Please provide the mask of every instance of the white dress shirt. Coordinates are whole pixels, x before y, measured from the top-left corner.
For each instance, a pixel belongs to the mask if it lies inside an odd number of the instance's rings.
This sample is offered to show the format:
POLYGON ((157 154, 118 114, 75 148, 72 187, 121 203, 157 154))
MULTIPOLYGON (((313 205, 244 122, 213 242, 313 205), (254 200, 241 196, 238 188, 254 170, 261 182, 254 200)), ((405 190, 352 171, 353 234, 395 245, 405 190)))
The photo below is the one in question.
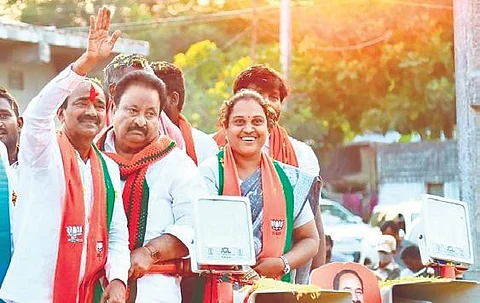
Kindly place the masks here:
MULTIPOLYGON (((305 143, 298 140, 294 138, 289 136, 289 139, 292 145, 296 155, 298 162, 299 167, 298 168, 314 176, 318 176, 320 172, 320 168, 318 160, 314 152, 310 146, 305 143)), ((269 154, 270 147, 269 146, 269 137, 268 137, 264 146, 263 151, 269 154)))
MULTIPOLYGON (((193 161, 180 149, 175 148, 163 158, 149 166, 146 173, 146 179, 149 189, 148 211, 145 235, 144 245, 153 239, 165 234, 173 235, 189 248, 192 244, 194 234, 193 227, 193 205, 199 197, 208 196, 208 192, 201 176, 193 161)), ((136 303, 172 303, 181 302, 180 277, 157 274, 148 274, 137 280, 137 290, 136 303)), ((113 136, 113 130, 110 130, 105 141, 105 151, 116 152, 113 136)), ((125 182, 122 180, 122 191, 125 182)))
POLYGON ((197 157, 198 164, 202 163, 204 160, 209 158, 217 154, 219 150, 217 145, 213 138, 205 133, 197 129, 192 127, 192 135, 194 143, 195 152, 197 157))
MULTIPOLYGON (((57 140, 54 119, 57 109, 85 77, 76 74, 69 66, 43 88, 39 95, 30 102, 23 116, 24 122, 20 140, 18 183, 16 187, 18 198, 18 204, 22 218, 18 227, 19 232, 16 236, 15 249, 10 266, 0 292, 0 297, 6 301, 26 303, 33 302, 47 303, 52 301, 54 279, 59 243, 59 237, 65 193, 65 179, 62 158, 57 140)), ((120 182, 118 166, 108 157, 104 156, 111 179, 116 192, 115 203, 110 228, 108 253, 105 268, 108 281, 118 279, 126 283, 130 265, 127 223, 120 194, 120 182)), ((92 204, 92 179, 89 161, 83 162, 77 154, 77 158, 82 178, 86 215, 90 212, 92 204)), ((80 282, 85 271, 86 242, 85 242, 81 261, 80 282)), ((85 217, 85 238, 88 234, 89 216, 85 217)))

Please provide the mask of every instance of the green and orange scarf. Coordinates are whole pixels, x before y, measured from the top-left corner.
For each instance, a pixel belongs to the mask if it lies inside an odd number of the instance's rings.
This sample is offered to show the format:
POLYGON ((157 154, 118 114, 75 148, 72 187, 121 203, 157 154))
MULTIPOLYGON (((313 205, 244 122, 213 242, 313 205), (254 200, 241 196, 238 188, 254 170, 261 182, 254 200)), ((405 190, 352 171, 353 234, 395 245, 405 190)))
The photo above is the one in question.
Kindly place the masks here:
MULTIPOLYGON (((270 158, 265 153, 261 153, 261 161, 260 168, 263 196, 263 220, 262 225, 263 235, 262 239, 263 245, 259 258, 274 257, 279 257, 290 250, 292 245, 293 223, 293 209, 294 205, 293 188, 281 166, 270 158), (280 220, 284 222, 284 227, 280 230, 273 230, 271 222, 280 220)), ((230 145, 227 143, 222 151, 218 153, 219 183, 219 195, 241 196, 238 173, 234 157, 230 145)), ((218 283, 218 276, 213 275, 205 281, 203 297, 203 303, 214 302, 218 299, 219 289, 223 283, 218 283)), ((282 277, 282 281, 291 282, 290 274, 282 277)), ((194 302, 200 302, 197 295, 194 302)))
POLYGON ((98 285, 98 279, 104 275, 104 267, 107 259, 108 243, 108 233, 113 211, 115 195, 113 187, 106 164, 99 151, 93 145, 90 149, 89 154, 93 184, 93 205, 91 211, 88 236, 85 238, 85 222, 86 214, 80 173, 74 149, 64 132, 58 132, 57 139, 60 149, 63 164, 65 180, 65 199, 63 205, 57 262, 54 279, 53 298, 53 303, 76 302, 91 302, 94 298, 96 286, 98 285), (83 280, 79 281, 82 254, 85 241, 87 246, 86 267, 83 280))

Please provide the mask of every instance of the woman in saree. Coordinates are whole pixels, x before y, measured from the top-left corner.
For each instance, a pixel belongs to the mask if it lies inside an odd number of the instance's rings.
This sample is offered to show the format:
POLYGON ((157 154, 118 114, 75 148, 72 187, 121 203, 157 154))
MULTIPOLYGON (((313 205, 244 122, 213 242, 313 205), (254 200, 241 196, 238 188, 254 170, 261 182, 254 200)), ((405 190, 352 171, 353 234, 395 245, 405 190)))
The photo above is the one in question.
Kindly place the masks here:
POLYGON ((313 198, 315 185, 318 179, 291 166, 272 160, 262 149, 268 136, 268 132, 275 123, 275 112, 261 95, 251 90, 242 90, 222 105, 219 121, 226 131, 228 143, 218 155, 204 161, 199 167, 209 190, 214 195, 244 196, 249 198, 251 206, 255 250, 257 262, 253 269, 258 275, 291 282, 290 271, 301 266, 314 257, 317 251, 319 238, 309 200, 313 198))

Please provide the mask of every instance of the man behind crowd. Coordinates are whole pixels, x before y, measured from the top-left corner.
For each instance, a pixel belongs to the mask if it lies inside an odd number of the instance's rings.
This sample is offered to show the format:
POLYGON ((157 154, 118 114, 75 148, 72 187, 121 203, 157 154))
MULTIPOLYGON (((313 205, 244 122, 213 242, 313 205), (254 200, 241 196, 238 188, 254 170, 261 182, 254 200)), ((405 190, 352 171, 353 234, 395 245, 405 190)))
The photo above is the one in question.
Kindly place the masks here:
POLYGON ((209 136, 203 132, 193 127, 182 113, 185 103, 185 82, 183 73, 181 69, 173 64, 164 61, 154 62, 150 64, 156 76, 165 83, 167 92, 167 100, 165 104, 164 111, 170 119, 181 131, 185 143, 187 155, 198 165, 204 160, 217 154, 218 148, 214 140, 209 136))
POLYGON ((15 252, 0 292, 0 297, 8 302, 52 302, 56 303, 71 302, 93 302, 98 278, 105 275, 108 283, 101 298, 103 302, 117 303, 125 302, 125 287, 128 275, 129 262, 127 222, 119 196, 114 195, 120 186, 119 172, 116 164, 96 150, 92 144, 93 139, 104 126, 106 101, 101 87, 86 79, 85 75, 97 64, 109 56, 121 32, 117 31, 108 37, 110 21, 110 10, 101 7, 96 18, 91 16, 87 50, 73 63, 47 84, 29 104, 24 114, 25 126, 20 138, 18 194, 22 202, 22 219, 16 242, 15 252), (56 134, 54 118, 56 113, 62 124, 61 130, 56 134))
POLYGON ((434 273, 433 274, 433 269, 429 270, 422 262, 419 247, 415 245, 413 245, 404 249, 402 253, 401 258, 406 265, 407 268, 402 270, 400 275, 403 279, 403 277, 432 277, 434 273))
POLYGON ((384 222, 380 228, 383 235, 389 235, 395 238, 396 242, 395 252, 394 259, 401 269, 405 269, 406 265, 401 258, 401 255, 404 249, 415 244, 405 239, 403 239, 400 233, 399 225, 394 221, 390 220, 384 222))
POLYGON ((395 238, 389 235, 382 235, 377 246, 377 250, 379 255, 379 261, 377 265, 373 270, 375 274, 380 281, 392 280, 397 279, 400 275, 400 269, 398 265, 394 259, 396 244, 395 238))
POLYGON ((159 134, 159 117, 167 98, 164 83, 155 76, 144 71, 134 71, 127 74, 117 83, 113 98, 113 123, 99 139, 97 145, 119 165, 122 182, 123 201, 128 220, 131 257, 129 302, 158 302, 173 303, 181 301, 180 288, 180 278, 175 275, 167 275, 152 271, 153 264, 188 256, 193 237, 193 221, 192 216, 193 204, 199 196, 208 196, 205 185, 192 160, 182 151, 175 147, 175 142, 167 136, 159 134))

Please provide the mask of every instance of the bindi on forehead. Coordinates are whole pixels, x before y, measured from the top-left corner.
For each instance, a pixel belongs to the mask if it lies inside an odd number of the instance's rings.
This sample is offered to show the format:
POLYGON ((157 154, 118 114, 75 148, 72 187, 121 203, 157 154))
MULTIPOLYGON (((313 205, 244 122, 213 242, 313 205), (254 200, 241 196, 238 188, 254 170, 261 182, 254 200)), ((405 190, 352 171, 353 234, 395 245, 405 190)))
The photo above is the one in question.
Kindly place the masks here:
POLYGON ((95 102, 99 94, 99 92, 98 92, 93 84, 90 84, 89 95, 89 100, 93 103, 95 102))

